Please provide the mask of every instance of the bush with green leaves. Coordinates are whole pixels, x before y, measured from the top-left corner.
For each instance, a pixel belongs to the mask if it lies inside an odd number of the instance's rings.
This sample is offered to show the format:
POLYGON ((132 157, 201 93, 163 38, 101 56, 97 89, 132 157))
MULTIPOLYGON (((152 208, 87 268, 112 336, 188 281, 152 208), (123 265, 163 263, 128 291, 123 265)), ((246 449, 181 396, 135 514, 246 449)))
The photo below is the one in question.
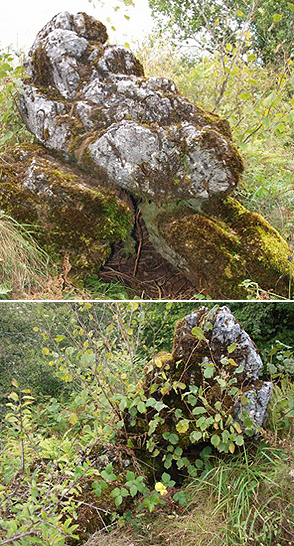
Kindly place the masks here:
POLYGON ((22 54, 15 54, 8 50, 0 53, 0 131, 1 135, 0 140, 0 144, 1 148, 10 145, 25 141, 31 141, 32 137, 25 127, 19 115, 17 104, 18 91, 25 74, 22 62, 22 54))
MULTIPOLYGON (((167 362, 155 353, 156 327, 151 338, 153 361, 148 363, 138 350, 145 341, 149 326, 148 303, 99 304, 83 303, 68 304, 69 312, 60 304, 62 323, 58 325, 58 304, 49 316, 45 308, 36 323, 34 334, 42 339, 44 357, 60 382, 73 387, 71 396, 63 399, 52 398, 40 405, 28 389, 13 381, 13 391, 9 394, 7 412, 0 438, 0 544, 44 545, 63 544, 85 539, 89 531, 84 526, 85 518, 108 527, 117 522, 122 525, 144 518, 145 510, 152 513, 164 505, 174 513, 177 507, 185 507, 191 496, 191 490, 179 487, 185 478, 210 483, 215 454, 229 466, 228 453, 233 467, 236 455, 240 466, 245 465, 244 433, 249 436, 256 430, 245 411, 239 423, 233 419, 232 402, 242 394, 239 383, 235 381, 239 374, 233 358, 235 346, 231 343, 219 366, 211 359, 202 361, 200 386, 186 385, 179 377, 169 382, 167 362), (109 456, 109 449, 129 460, 123 471, 109 456), (152 376, 153 380, 146 387, 146 379, 152 376), (98 463, 92 457, 92 453, 98 454, 98 463), (217 386, 217 400, 212 394, 217 386)), ((270 424, 275 419, 277 434, 291 433, 293 425, 293 409, 284 405, 286 399, 291 402, 290 388, 276 398, 270 410, 270 424)), ((247 500, 255 492, 251 475, 245 508, 237 522, 228 518, 228 526, 236 524, 232 536, 247 537, 246 510, 252 516, 247 500)), ((197 327, 193 332, 196 342, 206 345, 206 332, 197 327)), ((284 521, 275 516, 278 537, 284 521)), ((220 497, 226 507, 225 489, 219 485, 220 497)))

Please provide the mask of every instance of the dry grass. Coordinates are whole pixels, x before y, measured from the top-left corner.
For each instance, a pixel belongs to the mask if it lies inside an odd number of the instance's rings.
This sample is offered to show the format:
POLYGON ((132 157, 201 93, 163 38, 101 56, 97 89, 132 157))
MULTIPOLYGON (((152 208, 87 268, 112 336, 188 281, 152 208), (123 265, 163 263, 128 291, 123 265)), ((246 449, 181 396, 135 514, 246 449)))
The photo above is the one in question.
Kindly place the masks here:
POLYGON ((139 546, 140 543, 129 535, 126 535, 122 530, 121 532, 117 531, 105 534, 103 531, 98 531, 90 537, 86 543, 82 546, 139 546))
POLYGON ((40 249, 37 244, 28 232, 14 220, 3 213, 0 217, 0 297, 3 299, 26 299, 35 291, 44 291, 44 288, 50 277, 49 260, 45 252, 40 249))

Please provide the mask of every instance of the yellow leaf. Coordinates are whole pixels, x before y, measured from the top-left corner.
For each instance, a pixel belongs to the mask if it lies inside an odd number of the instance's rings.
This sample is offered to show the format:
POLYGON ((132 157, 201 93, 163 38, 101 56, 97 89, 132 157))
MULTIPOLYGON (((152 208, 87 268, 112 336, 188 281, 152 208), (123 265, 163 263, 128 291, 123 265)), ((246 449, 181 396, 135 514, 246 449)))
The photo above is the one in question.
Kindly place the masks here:
POLYGON ((73 412, 69 416, 69 422, 73 425, 77 424, 78 422, 78 418, 77 414, 73 412))
POLYGON ((166 486, 160 482, 157 482, 155 485, 155 490, 161 494, 163 496, 167 494, 168 492, 166 486))
POLYGON ((235 451, 235 445, 232 441, 232 443, 230 443, 229 447, 229 451, 233 454, 235 451))
POLYGON ((156 366, 156 367, 161 368, 162 366, 162 362, 160 358, 156 358, 155 357, 154 362, 156 366))
POLYGON ((234 422, 234 427, 237 432, 241 434, 242 432, 242 430, 240 424, 238 422, 234 422))
POLYGON ((189 421, 186 419, 184 419, 180 421, 179 422, 176 426, 177 431, 180 433, 185 433, 189 428, 189 421))

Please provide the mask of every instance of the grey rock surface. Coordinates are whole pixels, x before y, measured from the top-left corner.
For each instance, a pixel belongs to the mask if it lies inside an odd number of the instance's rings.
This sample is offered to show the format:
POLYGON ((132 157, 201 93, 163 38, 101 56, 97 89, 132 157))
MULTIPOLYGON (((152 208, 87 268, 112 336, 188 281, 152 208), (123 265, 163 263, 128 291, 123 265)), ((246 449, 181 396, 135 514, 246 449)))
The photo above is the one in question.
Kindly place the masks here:
POLYGON ((237 364, 243 366, 244 370, 250 378, 252 380, 257 380, 262 369, 262 362, 256 346, 249 336, 238 322, 228 307, 225 306, 216 312, 213 318, 213 328, 211 338, 211 346, 213 353, 220 355, 220 358, 227 356, 227 347, 236 342, 237 347, 233 353, 233 358, 237 364))
MULTIPOLYGON (((189 384, 200 384, 199 364, 212 359, 218 367, 222 368, 222 359, 232 357, 237 367, 242 366, 245 372, 236 374, 237 384, 243 391, 248 402, 242 406, 240 400, 236 400, 234 416, 236 420, 241 411, 246 410, 254 423, 258 426, 262 426, 265 419, 267 406, 271 395, 272 383, 257 380, 262 369, 262 362, 256 346, 250 337, 242 327, 227 306, 216 307, 211 310, 203 306, 196 311, 188 315, 178 323, 175 333, 173 353, 173 358, 179 361, 189 362, 189 384), (207 349, 206 342, 199 343, 197 338, 190 334, 195 326, 202 329, 208 342, 210 350, 207 349), (235 349, 229 354, 227 348, 236 343, 235 349)), ((235 365, 230 372, 234 375, 235 365)))
POLYGON ((242 404, 240 399, 236 404, 234 415, 237 420, 239 418, 240 414, 244 409, 248 413, 249 417, 257 426, 262 427, 266 419, 266 412, 269 401, 270 401, 273 384, 270 382, 263 382, 262 385, 253 386, 251 389, 245 392, 245 398, 249 400, 246 404, 242 404))
POLYGON ((39 33, 28 55, 26 67, 30 79, 25 81, 19 101, 21 114, 27 127, 47 149, 62 152, 65 158, 102 175, 105 180, 118 185, 136 195, 149 199, 163 200, 206 199, 227 194, 235 188, 243 168, 241 158, 232 144, 228 123, 196 107, 178 93, 173 82, 165 78, 144 78, 143 66, 126 47, 106 45, 107 35, 104 25, 84 13, 73 15, 63 12, 53 18, 39 33))

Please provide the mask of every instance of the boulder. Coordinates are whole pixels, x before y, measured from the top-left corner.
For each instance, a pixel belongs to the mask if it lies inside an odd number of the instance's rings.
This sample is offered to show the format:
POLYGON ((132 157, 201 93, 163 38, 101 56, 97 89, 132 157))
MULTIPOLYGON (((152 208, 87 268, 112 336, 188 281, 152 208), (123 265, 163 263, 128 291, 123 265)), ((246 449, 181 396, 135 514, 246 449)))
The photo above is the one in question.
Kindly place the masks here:
MULTIPOLYGON (((202 306, 176 323, 172 353, 162 352, 155 356, 145 367, 145 378, 142 388, 145 395, 147 412, 144 417, 126 419, 128 430, 139 443, 150 437, 146 444, 148 450, 152 452, 156 451, 157 465, 162 464, 162 450, 173 452, 169 445, 171 433, 173 436, 171 443, 187 453, 191 452, 193 445, 200 444, 214 437, 212 443, 221 451, 228 451, 230 442, 242 446, 243 439, 239 435, 242 431, 257 439, 259 428, 265 424, 267 406, 271 396, 272 382, 259 380, 263 365, 257 348, 252 340, 235 318, 228 307, 215 305, 212 309, 202 306)), ((174 461, 179 460, 175 450, 174 461)))
POLYGON ((152 203, 145 204, 141 210, 152 242, 157 251, 166 259, 181 270, 197 288, 198 292, 203 292, 215 299, 247 299, 247 289, 240 283, 249 278, 264 289, 288 297, 291 274, 291 252, 287 243, 280 235, 261 215, 249 211, 231 196, 221 201, 208 203, 197 210, 183 205, 177 208, 159 207, 152 203))
MULTIPOLYGON (((291 284, 290 250, 287 244, 264 218, 247 210, 229 195, 237 185, 243 166, 240 156, 233 144, 228 122, 192 104, 178 92, 173 82, 166 78, 145 78, 143 67, 127 47, 107 44, 107 33, 104 25, 85 13, 71 14, 61 11, 38 34, 25 63, 28 76, 24 81, 19 98, 19 111, 28 129, 47 150, 46 162, 59 160, 58 170, 63 170, 71 180, 70 198, 64 185, 58 189, 60 176, 55 179, 54 198, 46 192, 46 204, 59 201, 58 192, 63 194, 63 207, 56 206, 48 224, 48 214, 30 214, 31 221, 45 227, 45 237, 39 241, 58 251, 58 244, 68 246, 75 264, 97 272, 109 255, 112 243, 123 239, 131 230, 131 201, 140 206, 150 242, 166 260, 180 270, 195 286, 194 290, 218 299, 244 299, 248 294, 243 282, 249 279, 264 289, 288 297, 291 284), (90 196, 99 200, 99 233, 97 237, 96 213, 81 217, 81 186, 78 180, 85 180, 82 185, 91 187, 90 196), (108 189, 111 193, 111 205, 106 212, 105 198, 108 189), (72 212, 76 200, 79 218, 72 212), (45 223, 50 225, 50 235, 45 223), (77 230, 74 219, 79 223, 77 230), (101 199, 104 203, 101 213, 101 199)), ((30 203, 40 198, 40 175, 35 171, 41 167, 25 162, 30 175, 26 190, 30 203)), ((1 201, 4 209, 20 221, 24 219, 23 209, 29 209, 26 199, 22 195, 25 205, 13 207, 5 200, 2 192, 1 201)), ((24 187, 20 179, 14 187, 24 187)), ((138 240, 139 258, 142 240, 138 240)), ((138 272, 137 260, 132 270, 138 272)), ((23 166, 17 169, 22 175, 23 166)))
POLYGON ((158 201, 189 199, 209 199, 213 196, 224 196, 235 188, 243 168, 242 160, 232 143, 229 124, 218 117, 195 106, 179 94, 173 82, 165 78, 145 78, 142 66, 127 47, 106 45, 107 35, 104 25, 83 12, 73 16, 67 12, 62 12, 53 18, 39 33, 28 55, 26 69, 30 78, 24 83, 19 102, 21 115, 27 127, 48 149, 60 152, 68 160, 74 161, 84 168, 93 170, 107 181, 115 184, 138 196, 158 201))
POLYGON ((42 146, 34 145, 12 147, 0 156, 1 181, 0 186, 0 207, 20 223, 32 225, 36 231, 34 235, 41 246, 58 262, 67 254, 72 265, 82 271, 97 271, 110 255, 112 244, 126 238, 131 232, 133 225, 133 209, 131 201, 115 189, 93 186, 91 177, 73 167, 69 168, 46 152, 42 146))

